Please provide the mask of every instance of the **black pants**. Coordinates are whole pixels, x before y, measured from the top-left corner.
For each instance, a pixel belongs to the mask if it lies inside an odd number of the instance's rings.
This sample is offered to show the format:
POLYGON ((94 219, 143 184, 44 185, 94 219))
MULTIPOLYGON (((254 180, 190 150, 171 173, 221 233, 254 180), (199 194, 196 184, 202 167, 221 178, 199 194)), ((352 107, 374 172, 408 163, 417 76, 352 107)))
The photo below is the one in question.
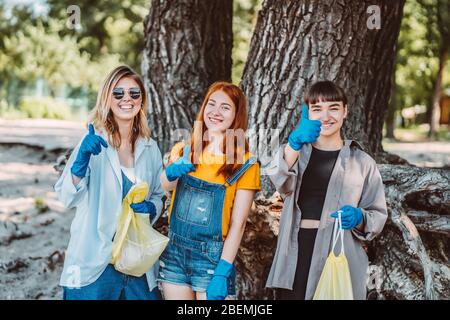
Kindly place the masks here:
POLYGON ((304 300, 305 296, 308 277, 314 246, 317 233, 317 229, 306 229, 300 228, 298 236, 298 254, 296 270, 293 287, 293 290, 283 289, 277 289, 277 299, 282 300, 304 300))

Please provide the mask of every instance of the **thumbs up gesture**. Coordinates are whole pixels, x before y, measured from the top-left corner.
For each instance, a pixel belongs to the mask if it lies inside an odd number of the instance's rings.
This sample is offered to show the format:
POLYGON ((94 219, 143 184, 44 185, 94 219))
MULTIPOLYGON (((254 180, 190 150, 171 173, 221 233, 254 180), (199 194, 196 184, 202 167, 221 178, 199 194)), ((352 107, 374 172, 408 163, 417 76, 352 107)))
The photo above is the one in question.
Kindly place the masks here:
POLYGON ((86 135, 81 144, 78 152, 77 157, 72 166, 71 170, 72 174, 78 177, 84 177, 86 174, 87 168, 89 164, 90 158, 92 154, 97 155, 101 152, 102 146, 106 148, 108 147, 107 142, 100 136, 95 134, 94 126, 91 124, 89 124, 89 131, 88 135, 86 135))
POLYGON ((299 124, 291 133, 288 138, 288 143, 292 149, 296 150, 296 151, 300 150, 304 143, 312 143, 316 141, 320 134, 321 126, 321 122, 318 120, 309 120, 308 110, 308 106, 304 103, 302 104, 301 119, 299 124))
POLYGON ((183 156, 175 162, 169 165, 165 170, 167 179, 171 182, 174 181, 179 178, 183 175, 193 171, 195 171, 195 166, 191 163, 190 158, 190 146, 191 145, 187 144, 184 147, 183 152, 183 156))

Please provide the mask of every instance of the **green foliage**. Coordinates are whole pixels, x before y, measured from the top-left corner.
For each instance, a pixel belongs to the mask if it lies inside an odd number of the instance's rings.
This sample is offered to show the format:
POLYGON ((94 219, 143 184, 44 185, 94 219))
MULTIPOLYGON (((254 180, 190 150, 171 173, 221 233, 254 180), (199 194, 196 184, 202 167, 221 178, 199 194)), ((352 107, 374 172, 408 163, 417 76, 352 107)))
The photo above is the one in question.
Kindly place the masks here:
POLYGON ((96 57, 99 53, 104 54, 116 54, 120 56, 124 63, 129 65, 139 72, 144 44, 143 27, 144 18, 148 14, 151 0, 128 0, 122 1, 100 0, 80 0, 75 2, 71 0, 46 0, 50 8, 49 16, 65 22, 68 17, 67 8, 71 5, 75 5, 79 6, 81 15, 81 30, 74 31, 67 28, 60 30, 60 35, 73 35, 79 42, 80 49, 89 53, 92 57, 96 57))
MULTIPOLYGON (((448 0, 425 0, 423 1, 406 1, 404 9, 404 16, 402 22, 398 43, 398 51, 396 67, 396 91, 395 103, 399 109, 412 106, 418 104, 425 105, 429 105, 433 89, 433 82, 436 77, 439 63, 439 48, 441 42, 450 43, 450 38, 442 38, 436 25, 437 13, 436 8, 433 4, 437 1, 450 3, 448 0)), ((450 80, 448 76, 444 78, 443 87, 450 87, 450 80)), ((450 74, 448 67, 443 74, 450 74)))
POLYGON ((32 118, 38 118, 61 119, 71 119, 71 111, 70 107, 64 102, 60 100, 50 97, 26 97, 21 100, 19 107, 19 111, 27 117, 32 118))
POLYGON ((98 86, 104 76, 111 68, 119 63, 119 59, 118 55, 108 55, 99 61, 93 61, 89 53, 80 51, 76 38, 68 35, 61 37, 58 32, 63 26, 61 22, 49 18, 45 26, 42 21, 38 21, 36 25, 27 25, 15 34, 3 39, 4 49, 4 53, 0 59, 0 72, 13 75, 20 80, 31 82, 43 77, 51 88, 55 88, 64 84, 74 87, 88 86, 90 88, 94 88, 98 86))
POLYGON ((1 99, 0 102, 0 116, 1 118, 10 119, 15 119, 24 118, 25 116, 24 114, 15 108, 10 105, 9 104, 6 100, 7 99, 1 99))
POLYGON ((262 0, 233 0, 233 41, 232 58, 233 62, 232 71, 232 79, 233 83, 238 83, 240 82, 250 46, 251 37, 255 26, 256 25, 257 13, 261 8, 262 4, 262 0))
POLYGON ((418 3, 413 1, 407 1, 404 8, 404 12, 398 44, 398 50, 396 70, 397 100, 397 104, 400 108, 412 106, 416 104, 422 104, 426 105, 429 94, 432 88, 432 76, 436 67, 436 61, 433 60, 433 51, 426 36, 427 32, 426 24, 427 20, 427 14, 418 3))

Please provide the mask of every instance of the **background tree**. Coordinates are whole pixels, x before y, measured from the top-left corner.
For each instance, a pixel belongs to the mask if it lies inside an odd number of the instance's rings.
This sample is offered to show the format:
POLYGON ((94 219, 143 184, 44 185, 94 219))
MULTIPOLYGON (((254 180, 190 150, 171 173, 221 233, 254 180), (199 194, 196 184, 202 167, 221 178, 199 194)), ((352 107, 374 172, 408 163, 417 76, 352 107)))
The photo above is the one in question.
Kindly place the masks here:
POLYGON ((443 75, 449 56, 450 42, 449 44, 450 34, 450 0, 420 0, 419 3, 427 12, 428 20, 427 37, 433 45, 434 56, 437 57, 438 63, 437 71, 434 75, 428 114, 430 127, 429 133, 429 137, 436 138, 438 133, 440 120, 440 99, 442 92, 443 75))
MULTIPOLYGON (((120 63, 129 63, 139 67, 139 60, 142 55, 142 22, 144 14, 141 10, 141 24, 129 21, 119 5, 112 2, 104 3, 108 8, 115 7, 114 17, 108 16, 105 21, 105 27, 108 32, 104 39, 105 51, 96 46, 97 40, 91 36, 97 16, 105 13, 80 3, 82 28, 78 30, 67 29, 67 7, 73 3, 66 1, 53 2, 48 1, 48 11, 36 12, 32 6, 16 5, 11 8, 0 6, 0 16, 6 18, 0 20, 0 83, 0 116, 29 116, 33 113, 23 113, 22 106, 26 104, 41 110, 58 107, 61 100, 68 109, 67 118, 72 119, 79 117, 85 119, 87 111, 94 106, 98 87, 103 79, 105 74, 120 63), (141 46, 134 45, 137 39, 141 46), (137 25, 139 30, 133 31, 137 25)), ((37 112, 36 114, 47 116, 53 112, 37 112)), ((135 10, 136 4, 130 6, 135 10)))
POLYGON ((342 86, 348 93, 350 112, 344 128, 344 133, 363 143, 372 155, 379 156, 382 152, 381 135, 386 107, 389 100, 397 37, 399 32, 403 2, 395 1, 391 4, 381 1, 376 1, 372 3, 360 1, 347 1, 344 6, 324 1, 306 2, 266 1, 258 20, 242 82, 250 103, 250 122, 258 133, 259 127, 280 129, 282 140, 287 138, 287 134, 297 124, 301 97, 307 86, 318 80, 331 80, 342 86), (369 29, 376 14, 366 13, 371 4, 380 7, 380 29, 369 29))
POLYGON ((391 96, 386 118, 386 138, 394 138, 394 129, 396 125, 395 120, 397 113, 406 107, 411 107, 415 105, 426 105, 432 89, 432 81, 431 79, 433 67, 432 60, 432 50, 430 49, 433 45, 426 36, 427 32, 426 24, 428 19, 426 11, 416 1, 407 1, 404 6, 403 15, 397 46, 395 69, 393 73, 391 96))
POLYGON ((180 140, 181 136, 174 136, 174 129, 191 129, 198 109, 209 85, 215 81, 222 80, 231 81, 232 23, 232 0, 204 1, 189 0, 177 1, 164 1, 156 0, 152 2, 149 14, 145 21, 144 33, 145 37, 145 47, 143 65, 143 71, 147 88, 149 92, 149 124, 162 152, 166 152, 175 141, 180 140))
POLYGON ((241 79, 249 51, 251 37, 256 23, 257 13, 261 8, 262 0, 233 0, 233 38, 232 61, 232 79, 233 83, 239 83, 241 79))

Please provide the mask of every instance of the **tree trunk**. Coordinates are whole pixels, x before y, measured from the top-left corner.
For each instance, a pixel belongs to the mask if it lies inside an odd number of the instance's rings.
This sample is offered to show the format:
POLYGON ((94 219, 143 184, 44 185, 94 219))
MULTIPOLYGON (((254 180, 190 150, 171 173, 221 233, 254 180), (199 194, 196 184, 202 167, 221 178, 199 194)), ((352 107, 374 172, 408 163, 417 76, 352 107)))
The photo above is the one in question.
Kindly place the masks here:
POLYGON ((175 141, 183 139, 175 130, 180 129, 187 129, 189 133, 207 87, 215 81, 222 80, 230 81, 231 77, 232 23, 232 0, 203 1, 199 0, 154 0, 151 5, 150 12, 144 23, 145 42, 142 69, 149 98, 149 123, 153 136, 157 141, 162 153, 166 152, 175 141))
POLYGON ((380 297, 392 299, 450 299, 450 267, 448 254, 450 250, 450 171, 442 169, 413 168, 409 166, 402 166, 380 165, 380 171, 383 178, 390 218, 382 235, 371 244, 369 251, 369 256, 371 263, 380 266, 384 272, 380 293, 380 297))
MULTIPOLYGON (((242 85, 248 97, 250 107, 249 124, 257 134, 264 129, 280 129, 280 139, 286 139, 288 134, 298 123, 301 97, 306 88, 314 82, 320 80, 331 80, 342 86, 348 95, 349 114, 344 127, 345 135, 361 142, 371 154, 382 153, 382 129, 391 89, 391 78, 396 52, 396 43, 399 32, 404 1, 390 1, 386 0, 368 1, 283 1, 267 0, 259 15, 242 81, 242 85), (380 6, 381 29, 368 29, 369 21, 371 16, 367 11, 370 5, 380 6)), ((262 136, 254 135, 252 143, 261 154, 267 144, 262 136)))
POLYGON ((439 129, 440 121, 440 101, 442 86, 443 75, 448 56, 448 48, 444 46, 441 50, 439 57, 439 67, 438 71, 433 87, 433 93, 431 107, 430 120, 430 124, 429 137, 437 138, 439 129))

